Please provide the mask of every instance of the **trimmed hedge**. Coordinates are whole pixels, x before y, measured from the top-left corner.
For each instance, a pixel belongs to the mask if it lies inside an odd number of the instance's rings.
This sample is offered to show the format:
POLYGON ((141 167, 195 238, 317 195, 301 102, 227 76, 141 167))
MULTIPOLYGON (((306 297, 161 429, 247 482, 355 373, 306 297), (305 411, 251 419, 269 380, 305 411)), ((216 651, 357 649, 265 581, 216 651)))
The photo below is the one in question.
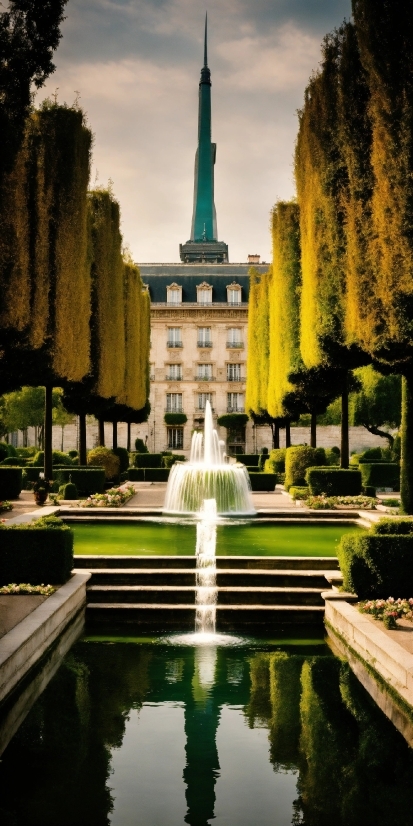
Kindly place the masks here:
POLYGON ((162 457, 162 467, 169 469, 177 462, 182 462, 186 461, 186 457, 178 454, 164 454, 162 457))
POLYGON ((281 449, 275 449, 271 450, 268 457, 265 462, 264 466, 265 472, 270 473, 285 473, 285 469, 286 447, 281 449))
POLYGON ((19 467, 6 467, 2 466, 0 469, 0 500, 18 498, 22 489, 22 478, 23 470, 19 467))
POLYGON ((408 535, 413 534, 413 519, 403 518, 405 519, 397 519, 382 518, 372 526, 371 533, 378 535, 408 535))
POLYGON ((362 485, 362 479, 360 470, 344 469, 329 466, 327 467, 311 467, 306 470, 306 478, 311 494, 315 496, 325 494, 328 496, 356 496, 361 493, 362 485))
POLYGON ((309 486, 291 486, 289 490, 290 497, 294 500, 303 500, 307 499, 310 494, 309 486))
POLYGON ((259 454, 237 454, 237 461, 247 466, 251 466, 258 467, 260 456, 259 454))
POLYGON ((78 491, 76 485, 72 482, 68 482, 61 486, 58 490, 59 494, 62 496, 63 500, 76 500, 79 498, 78 491))
POLYGON ((15 456, 10 456, 6 458, 0 463, 1 466, 4 466, 25 467, 27 460, 22 458, 23 457, 15 456))
POLYGON ((136 453, 134 457, 134 466, 137 468, 162 468, 162 461, 163 457, 162 454, 150 453, 144 454, 136 453))
POLYGON ((129 466, 129 454, 126 448, 120 447, 112 448, 112 452, 119 458, 120 462, 119 472, 121 473, 127 470, 129 466))
POLYGON ((51 584, 60 584, 66 582, 70 576, 73 565, 73 531, 60 520, 53 517, 48 517, 26 524, 0 527, 0 585, 6 585, 10 583, 51 584))
POLYGON ((400 468, 398 464, 392 463, 360 463, 359 467, 362 475, 363 486, 372 486, 376 488, 389 487, 396 491, 400 491, 400 468))
POLYGON ((249 477, 252 491, 268 491, 266 492, 274 491, 276 483, 276 478, 275 474, 267 473, 253 472, 249 473, 249 477))
POLYGON ((366 535, 348 534, 342 537, 338 550, 338 557, 343 577, 343 585, 346 590, 356 593, 360 599, 381 598, 386 599, 390 596, 397 598, 409 598, 413 592, 413 535, 403 535, 391 534, 381 535, 377 533, 370 532, 366 535))
POLYGON ((23 479, 25 484, 28 482, 34 482, 38 481, 39 477, 39 473, 41 472, 41 467, 33 467, 27 466, 24 468, 23 479))
POLYGON ((164 482, 168 481, 170 470, 165 468, 157 468, 149 467, 147 468, 129 468, 127 472, 127 480, 130 481, 164 482))
POLYGON ((284 484, 287 491, 292 486, 304 486, 306 483, 305 475, 307 468, 317 466, 326 466, 326 460, 325 452, 323 448, 313 448, 309 446, 295 446, 287 448, 285 462, 285 480, 284 484))
POLYGON ((71 481, 75 484, 79 495, 83 495, 88 496, 95 493, 104 493, 106 477, 104 468, 93 467, 89 468, 84 468, 74 467, 72 468, 59 469, 55 471, 54 476, 55 480, 60 487, 71 481))
MULTIPOLYGON (((53 449, 52 454, 52 462, 53 466, 60 465, 68 466, 72 466, 73 462, 71 458, 67 453, 53 449)), ((39 466, 43 467, 44 463, 44 451, 38 451, 36 455, 33 457, 32 464, 34 466, 39 466)))

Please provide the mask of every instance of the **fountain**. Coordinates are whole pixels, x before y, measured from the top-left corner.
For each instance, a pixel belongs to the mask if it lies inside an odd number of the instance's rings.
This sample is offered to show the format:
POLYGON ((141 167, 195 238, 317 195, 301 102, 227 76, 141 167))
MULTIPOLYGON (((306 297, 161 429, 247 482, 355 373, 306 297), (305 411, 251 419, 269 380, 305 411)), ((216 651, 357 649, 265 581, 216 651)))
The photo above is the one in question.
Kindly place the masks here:
POLYGON ((216 522, 217 512, 215 499, 204 500, 197 528, 196 557, 196 605, 195 632, 203 634, 215 634, 215 625, 217 592, 216 583, 216 558, 215 554, 216 544, 216 522))
POLYGON ((237 515, 248 516, 256 514, 252 504, 249 476, 245 466, 226 463, 224 457, 224 444, 219 441, 217 432, 213 427, 212 413, 209 401, 206 401, 204 433, 194 432, 192 439, 190 458, 188 463, 177 462, 171 469, 165 498, 164 511, 170 514, 196 514, 200 512, 205 500, 215 499, 217 515, 237 515))

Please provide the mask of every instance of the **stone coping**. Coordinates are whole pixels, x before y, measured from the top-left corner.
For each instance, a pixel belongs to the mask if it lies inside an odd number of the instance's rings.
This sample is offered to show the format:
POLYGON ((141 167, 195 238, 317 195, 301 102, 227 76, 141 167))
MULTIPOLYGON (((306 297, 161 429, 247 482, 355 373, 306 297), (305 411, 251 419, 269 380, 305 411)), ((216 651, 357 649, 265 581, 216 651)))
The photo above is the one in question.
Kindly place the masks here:
POLYGON ((396 694, 407 708, 413 719, 413 654, 408 651, 394 639, 388 636, 378 625, 362 614, 346 600, 331 597, 325 601, 325 620, 328 634, 334 639, 338 638, 341 642, 348 646, 352 655, 360 658, 367 667, 381 677, 392 694, 396 694))
POLYGON ((86 603, 86 584, 91 576, 87 571, 74 570, 70 579, 53 594, 0 639, 0 703, 4 700, 16 687, 29 671, 33 667, 86 603))

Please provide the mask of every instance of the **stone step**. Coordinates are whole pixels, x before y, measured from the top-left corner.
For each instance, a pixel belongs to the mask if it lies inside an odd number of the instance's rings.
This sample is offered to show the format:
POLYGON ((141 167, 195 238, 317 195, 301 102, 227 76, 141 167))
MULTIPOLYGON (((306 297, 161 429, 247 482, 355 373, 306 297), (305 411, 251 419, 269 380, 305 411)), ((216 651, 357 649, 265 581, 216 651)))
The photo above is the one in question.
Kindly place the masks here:
MULTIPOLYGON (((196 606, 185 604, 148 603, 139 605, 128 603, 92 603, 86 607, 86 616, 88 623, 117 625, 129 622, 147 630, 153 630, 159 633, 173 631, 194 630, 196 606)), ((239 631, 268 630, 276 626, 303 625, 323 625, 324 606, 292 605, 235 605, 217 606, 216 611, 216 631, 239 631)))
MULTIPOLYGON (((173 605, 186 604, 195 605, 197 589, 193 586, 164 586, 160 588, 156 586, 117 586, 93 585, 88 587, 87 594, 87 604, 102 604, 123 603, 140 605, 147 604, 169 604, 173 605)), ((323 589, 309 588, 293 588, 289 589, 266 587, 221 587, 217 589, 217 607, 224 605, 240 605, 244 606, 257 605, 278 605, 285 604, 323 606, 325 601, 320 597, 323 589)))
MULTIPOLYGON (((326 571, 333 572, 339 570, 338 558, 333 557, 252 556, 217 556, 216 561, 216 569, 245 569, 303 571, 326 571)), ((74 558, 75 568, 91 570, 110 569, 171 569, 196 569, 196 555, 186 556, 139 556, 119 555, 115 556, 79 555, 74 558)))
MULTIPOLYGON (((216 583, 218 587, 232 586, 279 587, 289 588, 300 587, 311 587, 325 590, 330 582, 336 583, 337 576, 335 571, 313 571, 238 569, 218 569, 216 575, 216 583)), ((151 585, 160 587, 169 585, 182 586, 194 586, 196 582, 196 569, 124 569, 119 569, 91 569, 92 576, 89 585, 151 585)))

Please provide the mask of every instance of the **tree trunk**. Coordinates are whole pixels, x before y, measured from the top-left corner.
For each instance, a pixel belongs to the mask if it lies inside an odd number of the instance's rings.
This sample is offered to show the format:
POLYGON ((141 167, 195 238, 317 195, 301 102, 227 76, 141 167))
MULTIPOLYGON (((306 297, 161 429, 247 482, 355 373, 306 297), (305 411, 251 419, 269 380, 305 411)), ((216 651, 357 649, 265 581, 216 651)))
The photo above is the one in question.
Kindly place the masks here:
POLYGON ((290 422, 287 422, 285 428, 285 444, 286 448, 290 447, 291 445, 291 429, 290 422))
POLYGON ((61 428, 61 451, 64 452, 64 425, 62 425, 61 428))
POLYGON ((127 424, 127 449, 129 453, 131 450, 131 424, 129 421, 127 424))
POLYGON ((316 412, 312 411, 311 416, 311 422, 310 441, 310 445, 313 449, 317 447, 317 416, 316 412))
POLYGON ((401 512, 409 515, 413 514, 413 375, 409 375, 402 378, 402 410, 401 433, 401 512))
POLYGON ((23 438, 23 447, 27 448, 28 446, 28 429, 26 428, 24 428, 22 432, 23 438))
POLYGON ((117 423, 115 420, 113 423, 113 434, 112 447, 113 449, 117 449, 118 445, 117 434, 117 423))
POLYGON ((46 480, 52 480, 53 476, 52 461, 52 396, 53 388, 50 386, 45 386, 45 403, 44 426, 44 475, 46 480))
POLYGON ((86 414, 82 413, 83 414, 79 414, 78 420, 79 424, 79 465, 86 465, 87 463, 86 433, 86 414))
POLYGON ((279 434, 280 429, 278 425, 274 424, 272 427, 272 433, 273 449, 277 449, 280 447, 280 443, 279 434))
POLYGON ((99 446, 105 446, 105 437, 104 422, 102 419, 98 419, 98 438, 99 446))
POLYGON ((343 382, 341 412, 341 469, 349 469, 349 417, 348 394, 348 373, 345 371, 343 382))

